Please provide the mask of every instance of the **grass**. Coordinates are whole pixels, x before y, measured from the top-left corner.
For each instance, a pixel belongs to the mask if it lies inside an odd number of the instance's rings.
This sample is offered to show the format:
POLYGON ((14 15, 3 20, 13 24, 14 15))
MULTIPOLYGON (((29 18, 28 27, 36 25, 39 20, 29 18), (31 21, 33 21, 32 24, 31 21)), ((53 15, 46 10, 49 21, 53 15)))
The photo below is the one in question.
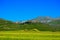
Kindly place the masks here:
POLYGON ((0 34, 0 40, 60 40, 60 32, 30 32, 32 31, 28 32, 22 31, 24 32, 20 31, 1 31, 0 34))

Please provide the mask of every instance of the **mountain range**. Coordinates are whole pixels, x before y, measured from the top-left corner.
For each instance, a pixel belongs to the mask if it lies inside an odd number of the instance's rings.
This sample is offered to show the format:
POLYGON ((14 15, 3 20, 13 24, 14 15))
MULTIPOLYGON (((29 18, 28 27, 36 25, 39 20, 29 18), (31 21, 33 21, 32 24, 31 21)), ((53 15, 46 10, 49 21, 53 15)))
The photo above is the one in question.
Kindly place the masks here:
POLYGON ((53 18, 46 16, 48 17, 43 17, 39 16, 39 17, 34 18, 30 20, 28 20, 24 22, 13 22, 9 20, 6 20, 2 18, 0 18, 0 31, 5 31, 18 30, 31 31, 38 31, 36 30, 41 31, 60 31, 60 18, 53 18))

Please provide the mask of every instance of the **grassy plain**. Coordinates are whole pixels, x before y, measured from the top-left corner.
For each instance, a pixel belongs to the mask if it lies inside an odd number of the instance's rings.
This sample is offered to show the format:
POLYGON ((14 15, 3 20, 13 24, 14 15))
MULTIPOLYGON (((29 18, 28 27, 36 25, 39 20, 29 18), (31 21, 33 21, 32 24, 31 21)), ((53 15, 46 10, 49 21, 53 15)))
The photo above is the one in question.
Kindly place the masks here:
POLYGON ((0 34, 0 40, 60 40, 60 32, 44 32, 46 31, 42 32, 43 31, 39 32, 34 32, 28 31, 30 32, 26 31, 28 32, 24 31, 1 31, 0 34))

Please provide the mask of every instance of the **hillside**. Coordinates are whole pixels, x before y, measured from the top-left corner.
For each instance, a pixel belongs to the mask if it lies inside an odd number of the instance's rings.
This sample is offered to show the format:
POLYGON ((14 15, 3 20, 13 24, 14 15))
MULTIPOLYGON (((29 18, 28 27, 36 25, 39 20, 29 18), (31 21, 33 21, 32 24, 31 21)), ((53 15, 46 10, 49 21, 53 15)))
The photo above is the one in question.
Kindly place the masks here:
POLYGON ((37 18, 32 20, 29 20, 22 23, 21 22, 16 23, 16 22, 12 22, 13 21, 5 20, 5 19, 2 19, 0 18, 0 31, 9 31, 9 30, 24 30, 24 31, 60 31, 60 19, 51 19, 51 18, 47 18, 45 17, 45 18, 37 18), (51 20, 50 22, 49 20, 51 20), (48 21, 49 21, 49 22, 48 21))

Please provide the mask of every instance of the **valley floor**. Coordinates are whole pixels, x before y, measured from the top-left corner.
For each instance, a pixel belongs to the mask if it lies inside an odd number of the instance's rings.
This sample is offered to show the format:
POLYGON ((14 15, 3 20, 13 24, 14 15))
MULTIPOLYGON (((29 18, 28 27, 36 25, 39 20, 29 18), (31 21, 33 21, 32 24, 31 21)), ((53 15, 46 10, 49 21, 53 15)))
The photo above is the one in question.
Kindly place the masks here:
POLYGON ((42 32, 30 32, 32 31, 28 32, 22 31, 24 32, 20 31, 1 31, 0 34, 0 40, 60 40, 60 32, 44 32, 46 31, 42 32))

